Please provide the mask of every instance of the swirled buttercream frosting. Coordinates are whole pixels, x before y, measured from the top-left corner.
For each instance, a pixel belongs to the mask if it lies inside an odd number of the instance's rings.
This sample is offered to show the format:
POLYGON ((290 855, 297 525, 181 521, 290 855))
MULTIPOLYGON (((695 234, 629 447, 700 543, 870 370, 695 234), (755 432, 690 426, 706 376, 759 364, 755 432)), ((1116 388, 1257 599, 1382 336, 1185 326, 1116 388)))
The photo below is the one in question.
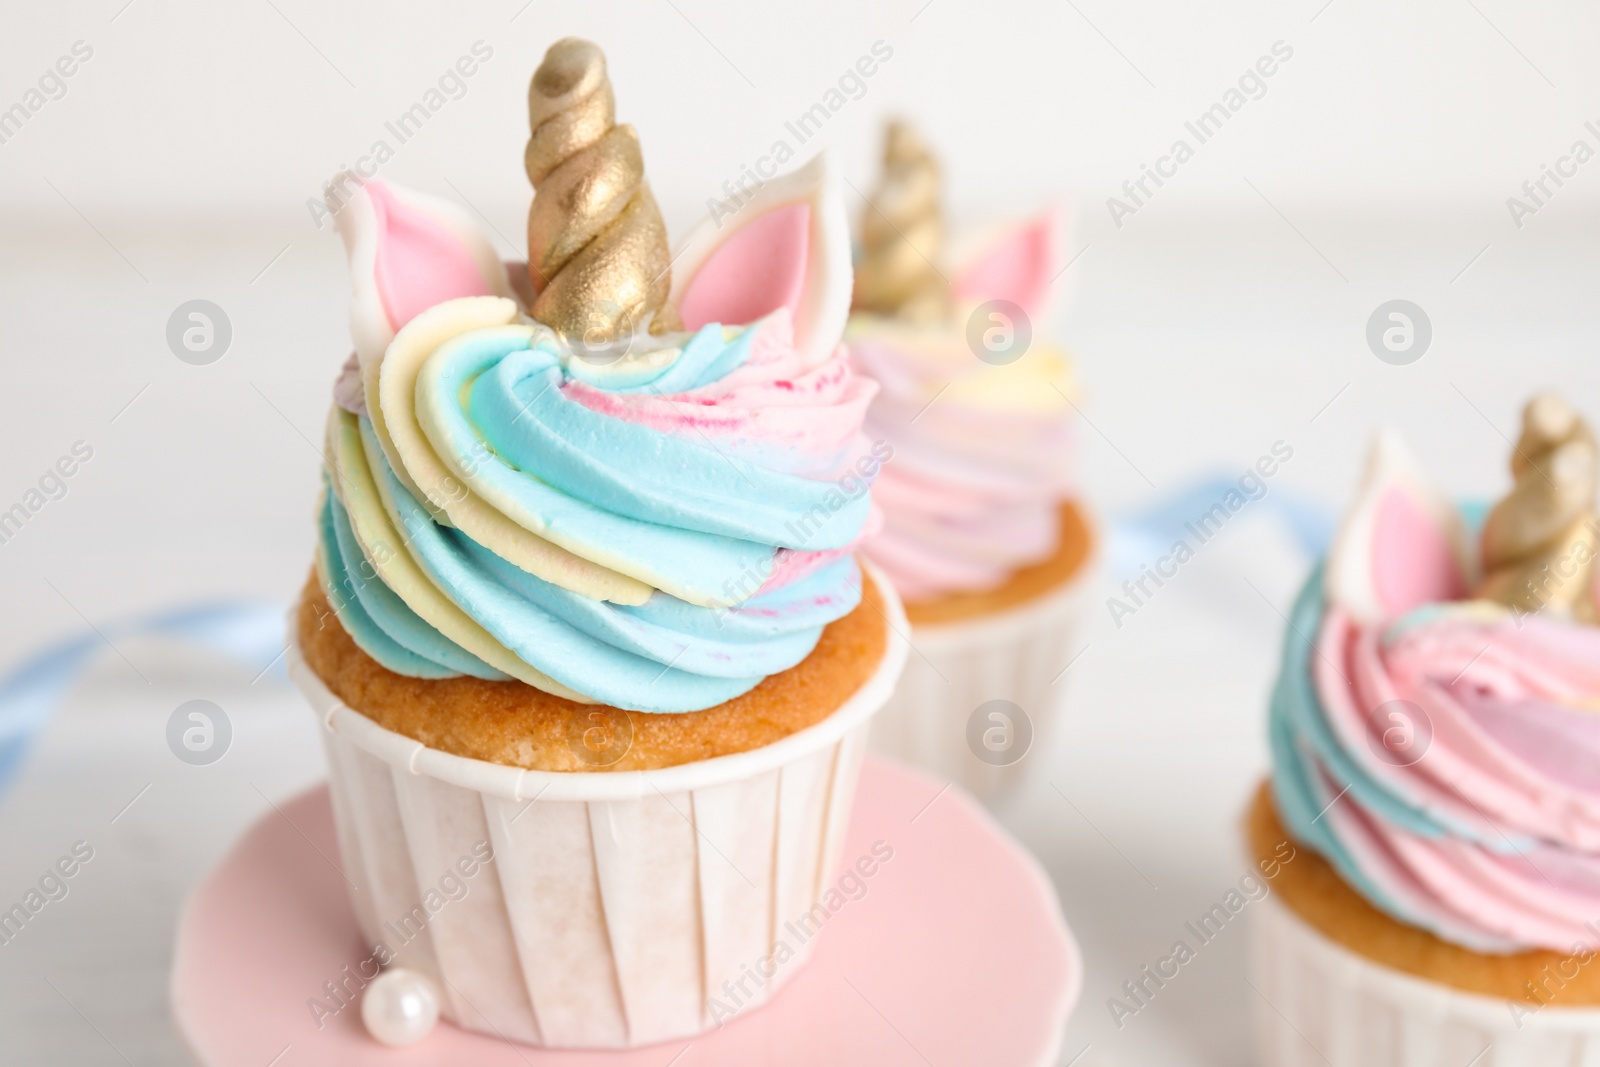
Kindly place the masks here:
POLYGON ((338 212, 356 282, 351 311, 357 353, 338 381, 328 423, 326 488, 319 517, 318 574, 341 623, 360 647, 385 668, 414 677, 514 679, 570 699, 650 712, 695 711, 724 702, 807 657, 826 626, 858 605, 861 583, 854 551, 880 524, 862 468, 872 462, 862 420, 876 388, 853 370, 839 342, 850 288, 847 236, 836 182, 820 160, 768 188, 731 226, 698 230, 681 253, 672 304, 685 310, 683 332, 636 332, 592 345, 529 318, 488 242, 459 210, 444 202, 369 180, 338 212))
POLYGON ((1563 952, 1600 946, 1600 629, 1581 623, 1554 601, 1541 611, 1470 598, 1475 562, 1462 513, 1426 486, 1395 440, 1383 439, 1326 564, 1308 581, 1292 612, 1270 714, 1274 796, 1291 835, 1325 856, 1353 888, 1390 916, 1478 952, 1504 954, 1538 947, 1563 952))
POLYGON ((858 310, 847 327, 847 343, 857 368, 880 383, 880 393, 867 414, 866 433, 893 449, 873 492, 885 513, 885 528, 867 549, 868 554, 910 602, 996 588, 1019 569, 1052 556, 1059 542, 1060 505, 1073 495, 1074 384, 1070 361, 1062 349, 1031 333, 1030 316, 1039 316, 1054 256, 1053 220, 1047 216, 1016 229, 993 242, 951 280, 951 315, 929 319, 858 310))

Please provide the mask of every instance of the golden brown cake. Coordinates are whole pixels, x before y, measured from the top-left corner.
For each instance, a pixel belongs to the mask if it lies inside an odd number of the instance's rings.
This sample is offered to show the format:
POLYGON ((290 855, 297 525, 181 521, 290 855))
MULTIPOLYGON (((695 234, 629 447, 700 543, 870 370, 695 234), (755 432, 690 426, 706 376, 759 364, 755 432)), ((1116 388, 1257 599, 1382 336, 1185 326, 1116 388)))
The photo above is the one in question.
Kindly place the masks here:
POLYGON ((704 711, 675 714, 630 712, 569 701, 516 681, 489 681, 465 677, 433 680, 408 677, 385 669, 359 648, 335 619, 316 577, 307 581, 297 612, 297 638, 306 662, 340 700, 388 729, 452 754, 511 766, 550 771, 625 771, 661 768, 759 748, 819 722, 841 706, 875 672, 885 652, 888 632, 880 591, 866 576, 862 602, 854 611, 826 627, 816 649, 798 665, 763 680, 755 689, 704 711), (580 759, 573 739, 596 712, 626 715, 631 721, 631 746, 621 759, 605 767, 580 759))
MULTIPOLYGON (((1324 858, 1307 848, 1298 848, 1293 861, 1279 864, 1272 886, 1279 899, 1299 917, 1329 939, 1362 956, 1395 969, 1458 989, 1500 998, 1571 1007, 1600 1006, 1600 968, 1572 966, 1571 954, 1538 949, 1505 955, 1483 955, 1441 939, 1425 930, 1399 922, 1378 910, 1347 884, 1324 858)), ((1269 783, 1263 783, 1247 811, 1243 825, 1252 857, 1264 863, 1272 859, 1283 842, 1292 840, 1278 818, 1269 783)))

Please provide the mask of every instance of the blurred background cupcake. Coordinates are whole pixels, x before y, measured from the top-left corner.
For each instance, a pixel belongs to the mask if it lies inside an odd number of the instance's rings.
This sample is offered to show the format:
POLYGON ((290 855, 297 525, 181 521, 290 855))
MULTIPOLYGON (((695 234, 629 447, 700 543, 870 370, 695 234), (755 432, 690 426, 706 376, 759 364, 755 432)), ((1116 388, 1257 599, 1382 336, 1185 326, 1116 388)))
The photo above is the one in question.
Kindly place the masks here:
POLYGON ((1557 396, 1543 395, 1528 403, 1511 461, 1514 487, 1492 510, 1459 509, 1432 488, 1394 437, 1382 436, 1325 564, 1309 579, 1292 612, 1271 710, 1272 773, 1246 818, 1250 848, 1279 891, 1257 915, 1253 967, 1262 1062, 1273 1067, 1317 1063, 1346 1067, 1435 1067, 1446 1064, 1579 1064, 1600 1060, 1600 675, 1600 629, 1596 629, 1597 443, 1579 415, 1557 396))
POLYGON ((911 126, 897 120, 886 128, 882 176, 863 213, 848 343, 855 366, 881 384, 864 427, 884 461, 873 493, 885 512, 884 528, 866 551, 905 599, 914 651, 898 692, 873 727, 874 747, 988 795, 1017 779, 1020 763, 1061 702, 1060 674, 1068 664, 1094 538, 1073 479, 1074 383, 1068 354, 1038 333, 1047 321, 1051 283, 1060 271, 1058 221, 1053 211, 973 239, 970 252, 946 257, 939 164, 911 126))

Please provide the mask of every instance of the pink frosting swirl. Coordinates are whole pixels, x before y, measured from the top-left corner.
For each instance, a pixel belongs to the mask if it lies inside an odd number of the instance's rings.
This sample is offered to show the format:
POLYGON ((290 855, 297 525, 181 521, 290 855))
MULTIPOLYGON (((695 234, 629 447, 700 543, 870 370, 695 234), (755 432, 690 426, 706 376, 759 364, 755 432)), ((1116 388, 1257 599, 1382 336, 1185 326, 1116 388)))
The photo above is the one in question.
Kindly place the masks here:
MULTIPOLYGON (((1561 951, 1600 944, 1600 629, 1541 617, 1518 619, 1481 602, 1420 609, 1387 626, 1360 627, 1340 608, 1328 610, 1312 663, 1316 691, 1339 750, 1357 764, 1357 778, 1368 784, 1326 810, 1329 829, 1350 861, 1388 900, 1450 939, 1492 952, 1532 946, 1561 951), (1385 705, 1400 700, 1413 735, 1414 755, 1399 759, 1384 747, 1385 705)), ((1339 777, 1325 771, 1325 789, 1339 777)))
POLYGON ((984 590, 1000 585, 1018 569, 1051 556, 1059 541, 1059 507, 1073 492, 1070 461, 1073 433, 1066 360, 1059 353, 1039 344, 1014 365, 993 366, 976 359, 958 333, 890 326, 863 316, 854 321, 847 338, 857 368, 880 383, 881 392, 866 416, 865 433, 888 442, 894 450, 873 491, 886 516, 884 530, 865 550, 908 600, 927 600, 947 593, 984 590))

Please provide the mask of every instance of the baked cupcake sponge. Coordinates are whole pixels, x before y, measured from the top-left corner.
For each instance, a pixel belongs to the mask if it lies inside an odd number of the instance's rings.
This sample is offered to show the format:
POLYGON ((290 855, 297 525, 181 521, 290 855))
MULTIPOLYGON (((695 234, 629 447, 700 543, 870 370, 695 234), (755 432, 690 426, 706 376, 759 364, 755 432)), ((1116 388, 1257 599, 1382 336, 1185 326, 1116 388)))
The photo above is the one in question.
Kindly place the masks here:
POLYGON ((767 678, 745 694, 703 711, 675 714, 631 712, 575 702, 546 693, 518 681, 490 681, 466 677, 432 680, 399 675, 381 666, 357 646, 335 616, 314 574, 307 583, 298 606, 297 637, 305 661, 342 702, 389 730, 450 754, 531 770, 584 772, 658 769, 756 749, 820 722, 837 710, 873 675, 887 648, 888 626, 881 595, 870 577, 863 572, 862 602, 849 614, 826 626, 816 648, 799 665, 767 678), (621 758, 603 767, 581 757, 583 732, 596 722, 596 712, 604 719, 625 714, 631 726, 631 744, 621 758))
MULTIPOLYGON (((1576 1008, 1600 1006, 1600 953, 1590 959, 1541 949, 1505 955, 1483 955, 1443 940, 1422 929, 1399 922, 1371 905, 1321 856, 1302 845, 1289 863, 1282 863, 1272 884, 1280 899, 1305 922, 1336 943, 1379 964, 1459 990, 1509 1000, 1576 1008)), ((1289 838, 1278 816, 1270 784, 1263 782, 1245 818, 1246 838, 1255 860, 1273 859, 1276 849, 1289 838)))

